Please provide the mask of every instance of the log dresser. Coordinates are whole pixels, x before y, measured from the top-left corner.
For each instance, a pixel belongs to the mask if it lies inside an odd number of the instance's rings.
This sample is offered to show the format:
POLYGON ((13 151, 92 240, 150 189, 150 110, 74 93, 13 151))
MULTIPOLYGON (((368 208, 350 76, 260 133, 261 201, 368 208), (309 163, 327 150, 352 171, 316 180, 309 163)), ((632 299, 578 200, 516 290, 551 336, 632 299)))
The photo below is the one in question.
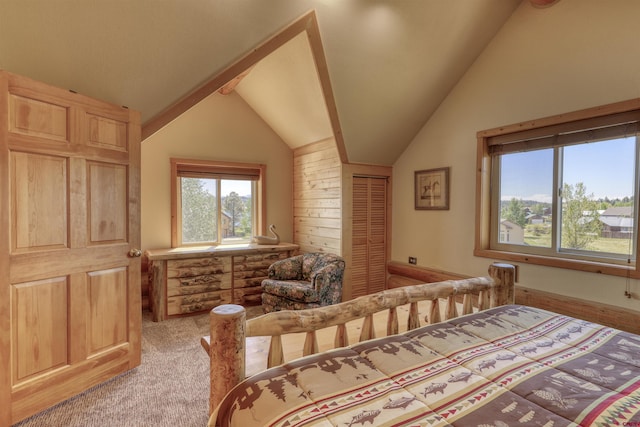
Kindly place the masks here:
POLYGON ((287 258, 297 254, 298 245, 287 243, 281 243, 277 245, 263 245, 251 244, 146 250, 145 255, 149 263, 150 303, 153 321, 160 321, 170 318, 209 310, 221 304, 255 305, 260 303, 261 293, 261 281, 266 278, 269 265, 277 260, 287 258))

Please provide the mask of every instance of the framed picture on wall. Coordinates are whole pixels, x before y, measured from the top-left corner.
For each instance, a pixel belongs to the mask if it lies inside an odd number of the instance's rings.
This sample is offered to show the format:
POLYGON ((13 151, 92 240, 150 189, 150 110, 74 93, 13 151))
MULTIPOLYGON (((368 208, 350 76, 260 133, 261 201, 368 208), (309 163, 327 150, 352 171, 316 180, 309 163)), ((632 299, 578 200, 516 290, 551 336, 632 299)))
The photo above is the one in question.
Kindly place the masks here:
POLYGON ((415 210, 449 210, 450 178, 450 167, 415 171, 415 210))

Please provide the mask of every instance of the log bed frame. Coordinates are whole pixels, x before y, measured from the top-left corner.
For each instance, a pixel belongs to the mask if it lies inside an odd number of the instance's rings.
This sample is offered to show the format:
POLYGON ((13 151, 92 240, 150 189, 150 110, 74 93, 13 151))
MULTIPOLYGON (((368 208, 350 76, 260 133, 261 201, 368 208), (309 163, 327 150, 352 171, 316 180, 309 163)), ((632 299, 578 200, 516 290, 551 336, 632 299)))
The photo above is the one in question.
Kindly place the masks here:
POLYGON ((306 333, 302 356, 318 353, 317 330, 337 326, 334 342, 334 348, 349 346, 345 323, 362 318, 360 341, 375 338, 373 316, 377 312, 388 310, 387 323, 387 335, 398 334, 398 306, 409 305, 407 331, 420 326, 420 314, 418 310, 418 301, 430 301, 428 313, 424 318, 427 325, 458 317, 457 300, 462 300, 462 314, 473 313, 475 304, 477 311, 513 303, 514 295, 515 267, 509 264, 495 263, 489 266, 489 276, 421 284, 396 288, 361 297, 335 305, 298 311, 282 311, 269 313, 247 321, 244 306, 230 304, 220 305, 210 311, 210 336, 202 338, 201 343, 210 356, 210 391, 209 414, 211 414, 229 391, 245 377, 246 337, 271 336, 267 364, 267 368, 284 363, 282 341, 282 334, 306 333), (440 300, 446 300, 444 316, 440 316, 440 300))

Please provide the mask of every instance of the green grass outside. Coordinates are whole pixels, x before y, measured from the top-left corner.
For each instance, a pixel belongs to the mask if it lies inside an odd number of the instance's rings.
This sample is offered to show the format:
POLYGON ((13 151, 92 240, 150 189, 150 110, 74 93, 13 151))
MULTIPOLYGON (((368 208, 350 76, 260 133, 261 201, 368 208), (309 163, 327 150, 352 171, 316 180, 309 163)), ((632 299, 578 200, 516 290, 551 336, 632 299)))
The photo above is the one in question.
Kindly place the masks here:
MULTIPOLYGON (((586 249, 589 250, 599 252, 603 252, 621 254, 625 254, 629 253, 630 247, 630 242, 628 239, 606 238, 600 237, 590 243, 590 247, 586 249)), ((544 234, 536 236, 530 233, 525 233, 524 242, 530 246, 543 247, 550 247, 551 238, 551 234, 544 234)))

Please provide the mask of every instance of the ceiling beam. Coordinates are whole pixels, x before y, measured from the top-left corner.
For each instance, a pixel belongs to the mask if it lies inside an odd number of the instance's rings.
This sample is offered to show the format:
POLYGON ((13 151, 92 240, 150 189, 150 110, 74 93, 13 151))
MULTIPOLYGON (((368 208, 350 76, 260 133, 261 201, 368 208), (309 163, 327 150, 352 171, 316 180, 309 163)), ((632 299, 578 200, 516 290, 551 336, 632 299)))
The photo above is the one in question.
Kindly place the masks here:
POLYGON ((222 87, 217 92, 223 95, 227 95, 234 91, 237 85, 241 82, 243 78, 247 76, 253 67, 247 69, 227 83, 222 87))
POLYGON ((332 87, 330 81, 328 68, 320 35, 318 24, 314 13, 312 25, 307 28, 307 32, 309 43, 311 48, 326 106, 335 139, 338 152, 342 163, 345 164, 349 163, 336 105, 332 87))

